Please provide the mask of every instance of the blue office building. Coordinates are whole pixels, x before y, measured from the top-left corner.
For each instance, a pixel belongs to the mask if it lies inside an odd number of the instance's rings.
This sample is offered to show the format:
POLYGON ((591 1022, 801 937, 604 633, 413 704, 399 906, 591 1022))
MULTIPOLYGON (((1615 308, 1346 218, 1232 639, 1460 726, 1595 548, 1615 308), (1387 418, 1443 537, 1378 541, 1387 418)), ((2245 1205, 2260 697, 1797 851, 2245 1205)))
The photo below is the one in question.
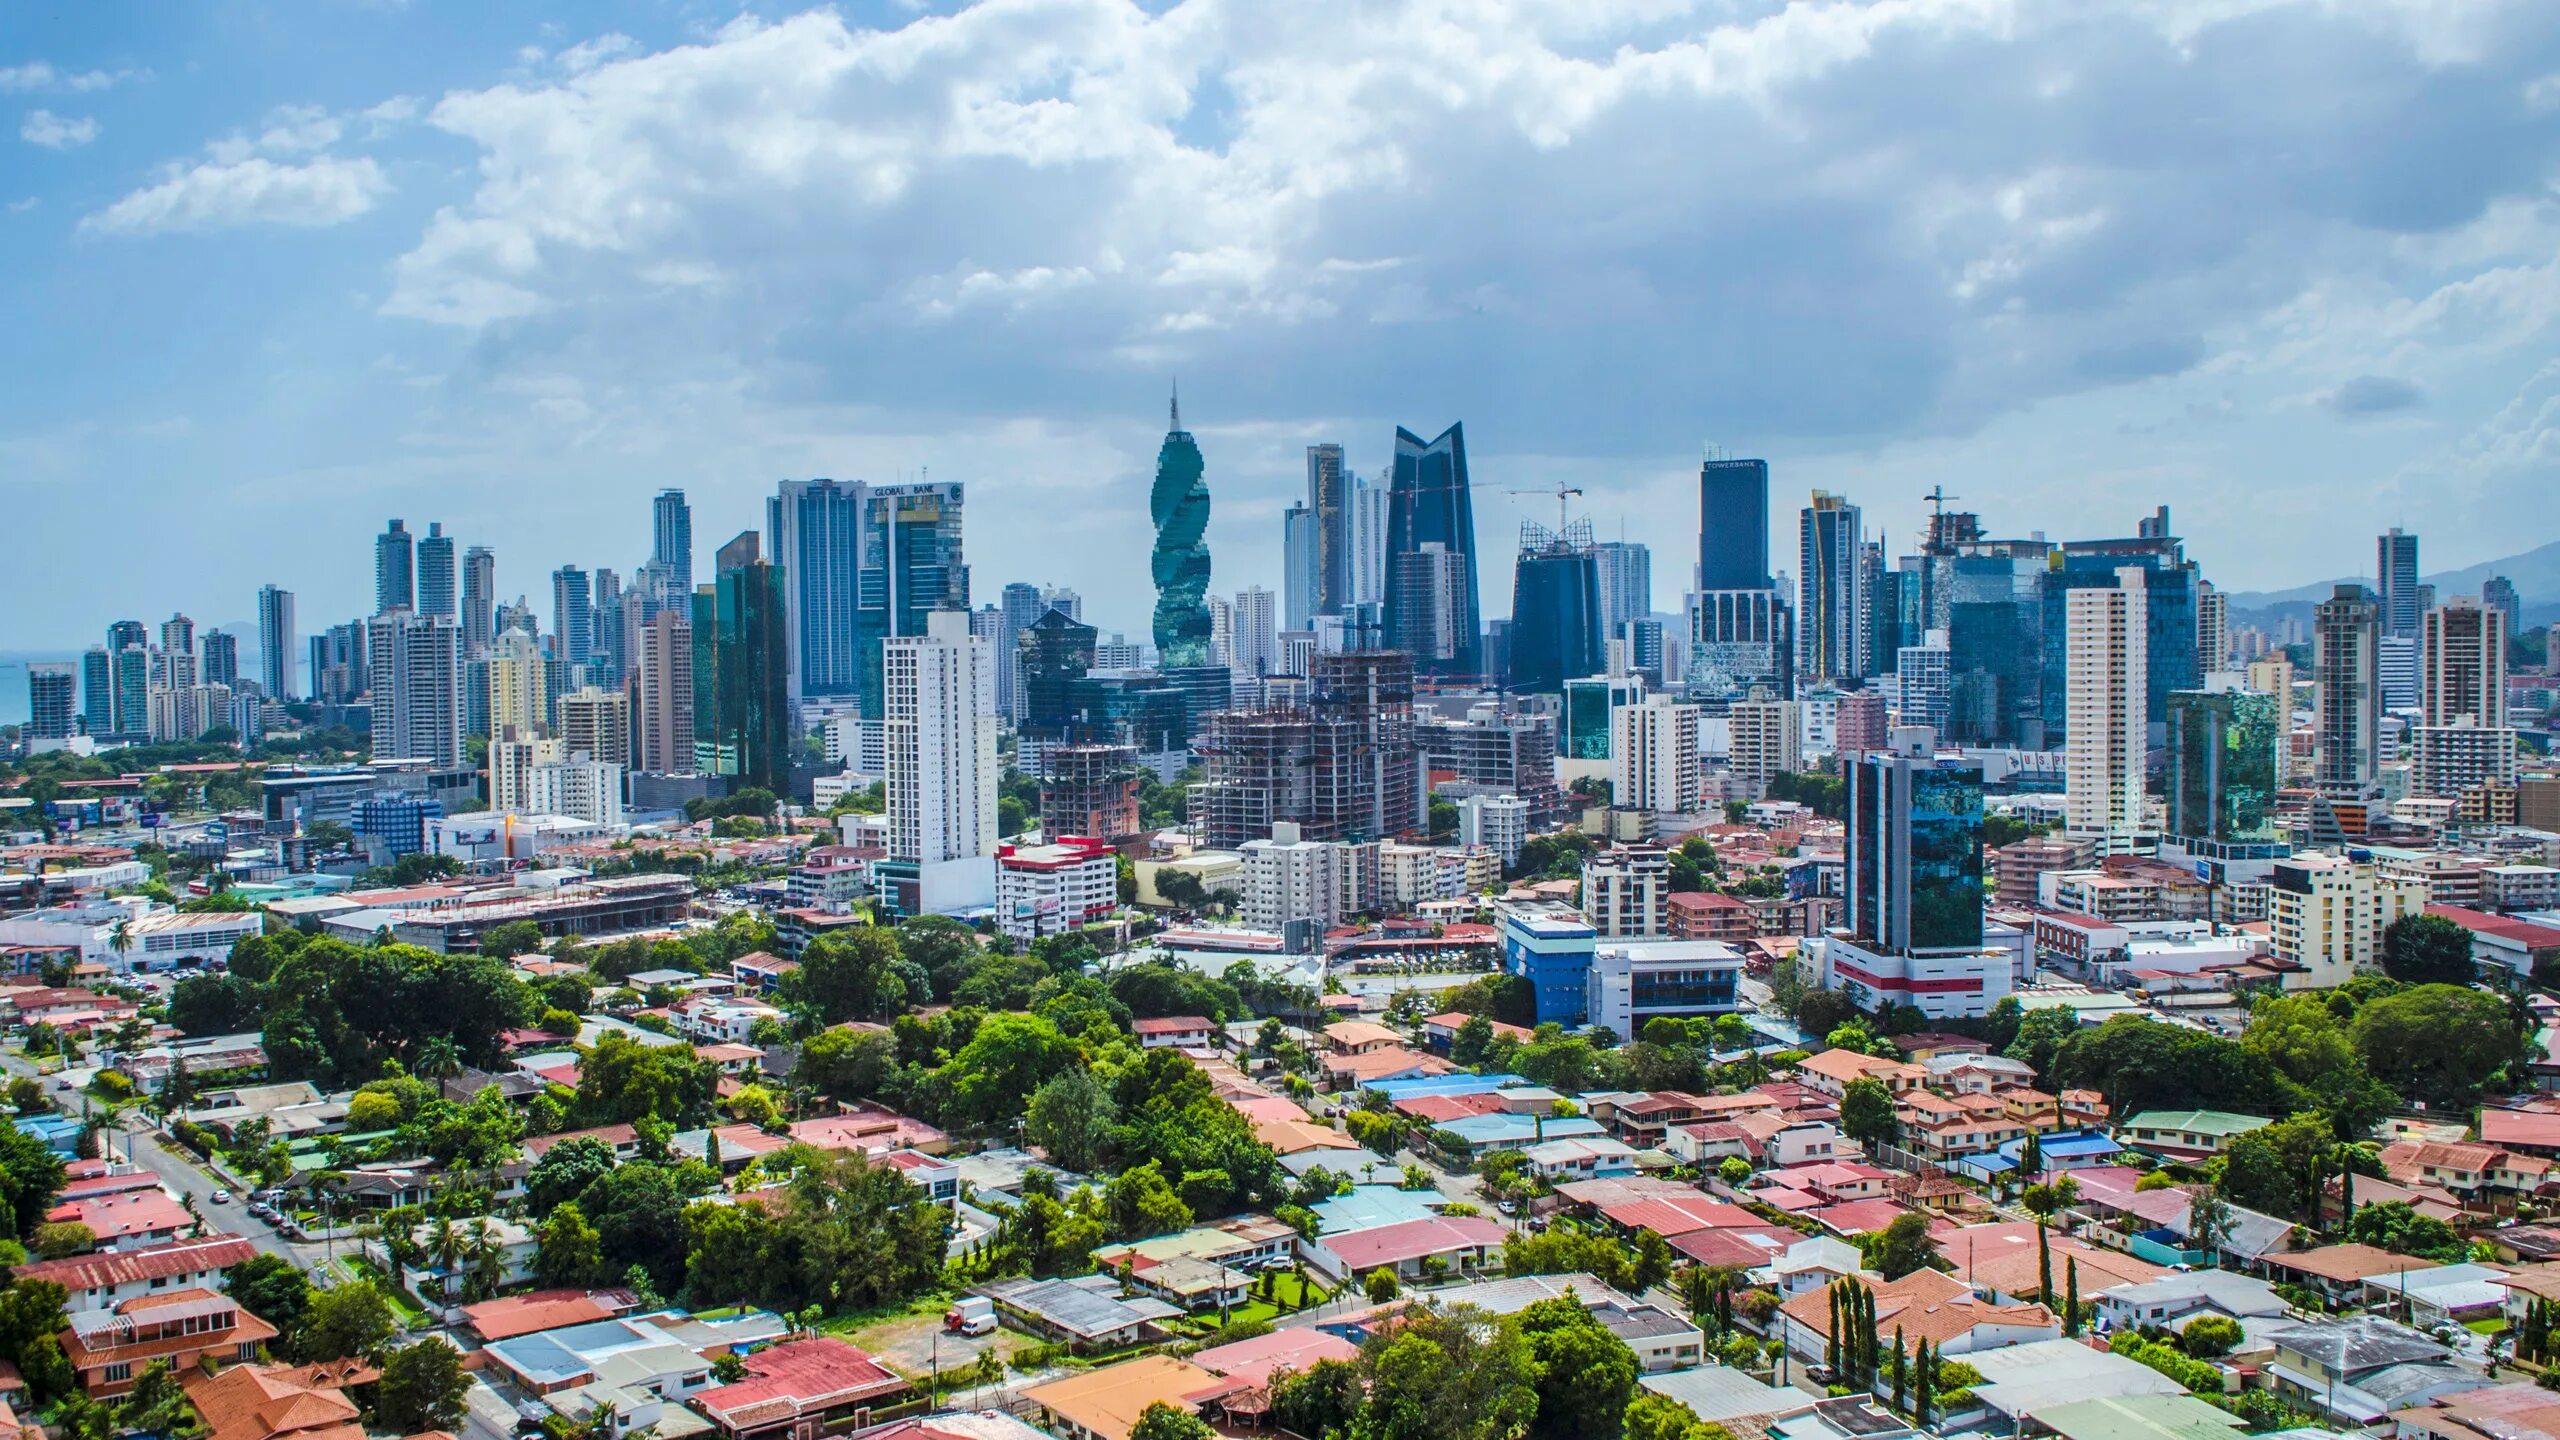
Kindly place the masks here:
POLYGON ((366 843, 368 854, 384 864, 401 856, 428 850, 427 823, 444 815, 440 801, 405 791, 376 791, 353 806, 349 824, 350 831, 366 843))
POLYGON ((1479 681, 1485 674, 1471 491, 1461 424, 1454 424, 1428 443, 1407 429, 1397 429, 1389 494, 1386 557, 1389 587, 1384 618, 1388 647, 1413 655, 1417 676, 1458 681, 1479 681))
POLYGON ((1714 458, 1702 463, 1700 557, 1695 589, 1703 591, 1764 590, 1772 585, 1769 563, 1769 466, 1763 459, 1714 458))
POLYGON ((1580 914, 1569 910, 1519 908, 1504 911, 1500 926, 1504 968, 1509 973, 1529 980, 1535 993, 1534 1022, 1542 1024, 1552 1021, 1570 1026, 1582 1024, 1588 1015, 1589 972, 1598 936, 1596 928, 1580 914))

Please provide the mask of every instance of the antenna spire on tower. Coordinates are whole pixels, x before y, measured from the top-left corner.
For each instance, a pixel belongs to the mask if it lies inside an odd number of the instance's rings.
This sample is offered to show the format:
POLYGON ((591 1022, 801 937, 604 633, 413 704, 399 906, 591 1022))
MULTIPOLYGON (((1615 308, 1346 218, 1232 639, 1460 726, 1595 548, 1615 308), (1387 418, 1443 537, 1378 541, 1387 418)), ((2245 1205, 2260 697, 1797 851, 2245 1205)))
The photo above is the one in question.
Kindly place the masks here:
POLYGON ((1170 429, 1176 431, 1182 430, 1179 412, 1178 379, 1173 382, 1170 409, 1170 429))

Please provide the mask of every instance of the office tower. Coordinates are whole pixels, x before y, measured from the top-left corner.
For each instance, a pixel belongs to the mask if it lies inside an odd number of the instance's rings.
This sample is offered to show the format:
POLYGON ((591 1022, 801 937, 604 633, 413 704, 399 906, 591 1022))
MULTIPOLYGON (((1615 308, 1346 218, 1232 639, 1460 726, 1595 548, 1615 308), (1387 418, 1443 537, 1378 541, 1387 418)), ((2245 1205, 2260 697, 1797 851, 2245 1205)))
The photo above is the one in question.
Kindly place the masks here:
POLYGON ((2483 583, 2482 603, 2504 615, 2506 633, 2511 637, 2523 633, 2523 619, 2520 594, 2511 580, 2504 576, 2494 576, 2483 583))
POLYGON ((414 608, 415 600, 413 539, 402 520, 394 518, 376 541, 376 613, 399 608, 414 608))
POLYGON ((1950 716, 1952 676, 1951 651, 1945 630, 1930 630, 1918 644, 1904 646, 1897 654, 1896 677, 1898 700, 1895 723, 1902 727, 1924 727, 1937 734, 1950 716))
POLYGON ((639 627, 630 681, 633 698, 634 764, 639 772, 657 774, 688 774, 694 772, 694 676, 692 622, 690 611, 670 609, 653 615, 639 627))
POLYGON ((2507 724, 2506 663, 2508 636, 2504 611, 2465 595, 2426 612, 2422 619, 2422 651, 2420 659, 2420 701, 2426 726, 2450 726, 2467 716, 2480 728, 2502 728, 2507 724))
POLYGON ((1859 567, 1860 626, 1867 673, 1872 676, 1882 671, 1897 653, 1902 642, 1901 616, 1904 573, 1888 565, 1884 545, 1878 540, 1869 540, 1862 546, 1859 567))
POLYGON ((690 509, 683 489, 670 487, 658 493, 652 503, 653 533, 651 560, 668 590, 676 594, 690 594, 692 587, 692 545, 690 509))
POLYGON ((2403 636, 2381 635, 2376 642, 2376 664, 2381 706, 2385 711, 2415 710, 2420 705, 2420 639, 2414 635, 2403 636))
POLYGON ((1362 605, 1383 607, 1386 596, 1390 488, 1354 474, 1353 481, 1353 541, 1356 602, 1362 605))
POLYGON ((1702 464, 1700 550, 1696 588, 1702 591, 1756 590, 1770 587, 1768 502, 1769 470, 1765 459, 1710 458, 1702 464))
POLYGON ((1863 689, 1840 693, 1835 705, 1833 748, 1836 754, 1848 759, 1886 747, 1889 736, 1884 698, 1879 690, 1863 689))
POLYGON ((795 702, 808 697, 850 696, 857 693, 862 672, 856 658, 854 614, 863 562, 864 485, 820 478, 779 483, 776 497, 767 502, 767 533, 786 588, 790 698, 795 702))
POLYGON ((29 716, 25 734, 31 740, 57 740, 70 738, 76 731, 78 670, 68 662, 33 662, 28 665, 29 716))
POLYGON ((1662 814, 1695 814, 1703 808, 1703 770, 1700 738, 1702 715, 1700 708, 1656 695, 1638 703, 1614 706, 1609 712, 1609 754, 1612 803, 1616 808, 1662 814))
POLYGON ((83 655, 81 665, 82 721, 84 733, 100 737, 114 730, 114 699, 113 658, 103 646, 90 646, 83 655))
POLYGON ((2289 731, 2288 710, 2272 696, 2236 687, 2172 693, 2168 721, 2168 832, 2184 841, 2241 842, 2273 840, 2281 834, 2275 822, 2275 795, 2280 786, 2280 752, 2289 731))
POLYGON ((1769 782, 1779 775, 1802 770, 1805 747, 1805 707, 1804 702, 1757 696, 1733 703, 1729 711, 1730 739, 1729 768, 1734 786, 1742 797, 1756 800, 1765 797, 1769 782))
POLYGON ((495 735, 514 729, 530 734, 548 732, 547 718, 552 709, 547 662, 531 635, 512 627, 501 633, 487 658, 488 734, 495 735))
POLYGON ((1511 619, 1509 669, 1505 687, 1517 692, 1561 695, 1564 681, 1600 673, 1603 663, 1600 584, 1588 520, 1573 521, 1560 533, 1526 519, 1521 524, 1511 619))
POLYGON ((1840 496, 1818 490, 1800 516, 1800 566, 1797 623, 1799 679, 1856 681, 1864 676, 1865 611, 1860 586, 1864 562, 1859 509, 1840 496))
POLYGON ((1865 755, 1847 768, 1845 867, 1848 930, 1861 945, 1898 954, 1979 948, 1983 943, 1982 774, 1977 765, 1940 765, 1933 760, 1933 738, 1904 728, 1894 732, 1894 748, 1865 755))
POLYGON ((1081 622, 1083 618, 1081 595, 1071 588, 1051 586, 1042 588, 1041 601, 1041 614, 1054 609, 1071 620, 1081 622))
POLYGON ((2315 778, 2320 793, 2334 799, 2364 799, 2372 794, 2379 775, 2380 696, 2379 667, 2380 607, 2373 593, 2358 585, 2338 585, 2331 598, 2315 607, 2314 629, 2317 735, 2315 778))
POLYGON ((1257 679, 1279 671, 1277 597, 1267 587, 1249 586, 1237 593, 1232 602, 1233 651, 1229 667, 1239 679, 1257 679))
POLYGON ((1354 510, 1351 492, 1351 473, 1345 468, 1343 449, 1339 444, 1329 443, 1307 446, 1307 505, 1313 517, 1315 550, 1313 564, 1315 584, 1313 614, 1337 615, 1358 599, 1354 547, 1354 510))
POLYGON ((863 719, 882 719, 881 648, 887 637, 925 635, 928 616, 940 610, 970 609, 970 578, 963 551, 963 487, 957 482, 917 482, 863 487, 860 545, 861 570, 854 601, 855 686, 863 719))
POLYGON ((567 754, 611 763, 618 768, 627 764, 631 748, 631 713, 628 693, 622 689, 588 686, 570 692, 561 698, 559 736, 567 754))
POLYGON ((594 617, 591 577, 584 569, 571 565, 564 565, 553 572, 554 606, 554 656, 571 665, 584 665, 593 657, 594 617))
POLYGON ((1621 540, 1596 542, 1592 548, 1596 566, 1602 636, 1616 639, 1627 624, 1648 618, 1652 612, 1652 585, 1649 546, 1621 540))
POLYGON ((365 646, 372 698, 371 745, 375 760, 420 760, 442 768, 459 765, 463 754, 463 716, 459 624, 451 618, 422 616, 404 607, 383 612, 368 622, 365 646))
POLYGON ((2145 571, 2130 565, 2119 571, 2119 589, 2079 588, 2069 592, 2067 618, 2069 720, 2065 750, 2067 835, 2105 854, 2134 853, 2143 822, 2147 676, 2145 571))
POLYGON ((201 636, 201 683, 237 688, 239 673, 237 637, 216 627, 208 630, 201 636))
POLYGON ((1677 676, 1666 672, 1667 653, 1662 622, 1649 618, 1626 621, 1604 640, 1604 650, 1611 644, 1624 646, 1624 667, 1628 672, 1643 675, 1650 684, 1658 686, 1677 676))
POLYGON ((1283 569, 1282 592, 1286 625, 1291 631, 1311 629, 1317 601, 1317 554, 1318 542, 1314 512, 1303 504, 1293 503, 1283 514, 1283 569))
POLYGON ((791 735, 787 681, 787 609, 781 570, 760 556, 758 533, 749 529, 716 551, 713 583, 696 588, 691 627, 695 668, 692 689, 696 772, 729 777, 735 788, 760 788, 778 796, 788 793, 791 735))
POLYGON ((461 561, 460 616, 466 653, 472 656, 483 656, 488 653, 495 637, 494 554, 487 546, 473 546, 466 551, 461 561))
POLYGON ((618 574, 610 567, 599 567, 593 574, 589 660, 590 678, 596 683, 612 686, 619 686, 623 666, 622 645, 626 596, 618 574))
MULTIPOLYGON (((2032 548, 2042 564, 2041 666, 2037 684, 2045 730, 2040 738, 2048 745, 2065 740, 2068 726, 2068 656, 2066 652, 2068 596, 2078 588, 2116 589, 2124 566, 2144 568, 2147 695, 2144 700, 2146 728, 2165 725, 2166 695, 2174 690, 2200 688, 2205 668, 2198 650, 2197 594, 2201 579, 2198 567, 2184 556, 2183 542, 2171 534, 2165 506, 2138 524, 2136 537, 2063 543, 2058 549, 2037 544, 2032 548)), ((1959 653, 1958 670, 1977 662, 1976 654, 1959 653)), ((1988 643, 2005 647, 2013 642, 2007 634, 1994 634, 1988 643)))
POLYGON ((2383 638, 2416 638, 2423 612, 2419 592, 2418 536, 2395 527, 2377 538, 2376 597, 2379 633, 2383 638))
POLYGON ((261 679, 268 699, 285 703, 300 697, 296 671, 298 642, 295 619, 295 595, 273 584, 262 587, 258 595, 258 615, 261 679))
POLYGON ((1115 744, 1060 744, 1047 749, 1041 775, 1039 818, 1043 836, 1053 843, 1063 836, 1084 836, 1112 842, 1138 832, 1141 827, 1139 803, 1140 781, 1135 747, 1115 744))
POLYGON ((1436 681, 1477 684, 1485 677, 1472 500, 1461 424, 1454 424, 1429 443, 1407 430, 1397 429, 1389 511, 1388 592, 1384 619, 1386 646, 1414 656, 1417 676, 1436 681), (1439 559, 1420 560, 1436 546, 1439 559))
POLYGON ((432 617, 456 617, 456 582, 454 541, 444 533, 440 522, 431 522, 428 533, 417 541, 414 553, 418 613, 432 617))
MULTIPOLYGON (((1019 688, 1019 636, 1039 619, 1044 610, 1040 588, 1024 582, 1012 582, 1003 587, 998 607, 1002 617, 1000 633, 993 641, 997 683, 997 704, 1000 713, 1019 724, 1022 715, 1019 688)), ((1059 833, 1083 834, 1088 832, 1068 831, 1059 833)))
POLYGON ((1099 651, 1098 632, 1054 607, 1021 632, 1016 642, 1020 711, 1019 727, 1025 739, 1065 740, 1079 738, 1074 688, 1095 668, 1099 651))
POLYGON ((1211 558, 1204 537, 1211 506, 1201 453, 1192 435, 1181 426, 1177 397, 1171 405, 1169 429, 1162 442, 1150 495, 1150 512, 1156 530, 1150 568, 1157 593, 1152 629, 1161 664, 1170 667, 1210 664, 1210 616, 1203 602, 1211 572, 1211 558))
POLYGON ((986 643, 970 635, 965 611, 941 610, 926 616, 925 634, 886 637, 882 647, 888 858, 875 867, 882 906, 895 916, 942 913, 993 901, 993 852, 998 836, 997 718, 994 712, 993 664, 986 643))

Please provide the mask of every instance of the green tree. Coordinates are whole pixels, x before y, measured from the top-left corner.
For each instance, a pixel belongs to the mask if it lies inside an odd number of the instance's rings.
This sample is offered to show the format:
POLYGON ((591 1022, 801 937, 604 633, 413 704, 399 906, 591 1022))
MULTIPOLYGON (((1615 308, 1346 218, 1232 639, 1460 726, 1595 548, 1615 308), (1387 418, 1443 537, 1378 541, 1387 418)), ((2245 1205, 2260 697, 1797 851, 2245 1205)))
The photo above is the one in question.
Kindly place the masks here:
POLYGON ((833 1028, 822 1031, 803 1042, 790 1079, 795 1086, 839 1099, 868 1099, 881 1095, 897 1068, 894 1039, 878 1032, 833 1028))
POLYGON ((2525 1055, 2524 1030, 2506 1001, 2493 994, 2445 984, 2426 984, 2371 1001, 2356 1013, 2353 1030, 2355 1044, 2375 1078, 2407 1095, 2441 1107, 2470 1104, 2488 1081, 2525 1055))
POLYGON ((2348 1227, 2349 1240, 2404 1255, 2442 1262, 2457 1262, 2465 1258, 2466 1248, 2458 1234, 2445 1222, 2417 1212, 2408 1202, 2392 1201, 2364 1205, 2358 1209, 2348 1227))
POLYGON ((0 1204, 6 1207, 7 1234, 1 1238, 27 1241, 34 1233, 64 1185, 65 1163, 44 1141, 13 1126, 0 1126, 0 1204))
POLYGON ((469 1381, 462 1368, 460 1353, 448 1341, 430 1337, 391 1350, 383 1359, 375 1392, 374 1423, 409 1436, 430 1431, 457 1432, 463 1416, 469 1381))
POLYGON ((2435 914, 2420 913, 2395 919, 2383 930, 2380 961, 2384 973, 2392 979, 2413 985, 2442 984, 2468 987, 2477 979, 2470 934, 2451 920, 2435 914))
POLYGON ((1845 1088, 1839 1114, 1839 1126, 1842 1133, 1869 1145, 1889 1144, 1895 1136, 1894 1104, 1890 1090, 1878 1079, 1863 1077, 1849 1083, 1845 1088))
POLYGON ((909 1003, 923 1003, 930 995, 909 996, 897 970, 904 957, 896 930, 875 926, 852 927, 812 942, 803 952, 800 969, 791 977, 789 994, 827 1024, 892 1013, 909 1003))
POLYGON ((1635 1352, 1597 1320, 1577 1297, 1569 1295, 1534 1303, 1519 1313, 1516 1322, 1530 1350, 1538 1405, 1526 1434, 1532 1440, 1618 1440, 1640 1369, 1635 1352))
POLYGON ((1193 1211, 1175 1192, 1156 1161, 1130 1167, 1111 1179, 1105 1188, 1105 1205, 1115 1231, 1123 1238, 1141 1238, 1186 1230, 1193 1224, 1193 1211))
POLYGON ((987 1016, 962 1048, 936 1074, 951 1089, 953 1114, 967 1122, 987 1124, 1021 1115, 1031 1095, 1049 1079, 1079 1061, 1077 1049, 1051 1022, 1036 1015, 998 1014, 987 1016))
POLYGON ((1410 1307, 1391 1325, 1380 1327, 1363 1346, 1360 1366, 1369 1393, 1360 1429, 1363 1440, 1512 1440, 1530 1424, 1538 1404, 1535 1365, 1517 1325, 1498 1323, 1471 1307, 1459 1306, 1443 1312, 1410 1307))
POLYGON ((2318 1113, 2303 1112, 2238 1136, 2226 1146, 2219 1189, 2231 1201, 2245 1207, 2298 1220, 2308 1218, 2319 1196, 2318 1178, 2336 1146, 2330 1123, 2318 1113))
POLYGON ((502 923, 492 927, 482 935, 481 954, 500 960, 512 960, 515 956, 539 952, 544 945, 544 938, 538 923, 530 920, 516 920, 502 923))
POLYGON ((1365 1402, 1361 1372, 1355 1364, 1337 1360, 1319 1360, 1302 1371, 1283 1368, 1271 1377, 1272 1422, 1284 1431, 1313 1440, 1348 1435, 1365 1402))
POLYGON ((224 1271, 224 1289, 244 1308, 278 1329, 281 1349, 288 1353, 297 1352, 313 1292, 303 1271, 288 1258, 262 1252, 224 1271))
POLYGON ((1930 1217, 1922 1212, 1910 1211, 1899 1215, 1883 1229, 1861 1237, 1859 1243, 1868 1261, 1888 1280, 1894 1280, 1921 1268, 1934 1268, 1941 1259, 1930 1233, 1930 1217))
POLYGON ((1032 1095, 1024 1135, 1053 1160, 1070 1171, 1089 1173, 1100 1167, 1117 1117, 1116 1105, 1108 1090, 1087 1067, 1077 1066, 1063 1071, 1042 1084, 1032 1095))
POLYGON ((305 1362, 354 1357, 371 1357, 398 1329, 390 1304, 370 1281, 352 1280, 312 1294, 297 1350, 305 1362))
POLYGON ((1209 1440, 1217 1432, 1191 1412, 1160 1400, 1150 1402, 1140 1413, 1130 1430, 1128 1440, 1209 1440))
POLYGON ((2230 1353, 2244 1337, 2241 1327, 2235 1320, 2211 1313, 2192 1319, 2179 1336, 2180 1343, 2190 1355, 2204 1359, 2214 1359, 2230 1353))
POLYGON ((1396 1272, 1390 1267, 1380 1266, 1373 1269, 1363 1277, 1363 1289, 1367 1299, 1373 1304, 1382 1304, 1395 1299, 1402 1288, 1396 1272))
POLYGON ((539 1227, 533 1269, 538 1283, 546 1287, 577 1287, 593 1283, 604 1273, 600 1236, 575 1202, 562 1202, 552 1209, 539 1227))

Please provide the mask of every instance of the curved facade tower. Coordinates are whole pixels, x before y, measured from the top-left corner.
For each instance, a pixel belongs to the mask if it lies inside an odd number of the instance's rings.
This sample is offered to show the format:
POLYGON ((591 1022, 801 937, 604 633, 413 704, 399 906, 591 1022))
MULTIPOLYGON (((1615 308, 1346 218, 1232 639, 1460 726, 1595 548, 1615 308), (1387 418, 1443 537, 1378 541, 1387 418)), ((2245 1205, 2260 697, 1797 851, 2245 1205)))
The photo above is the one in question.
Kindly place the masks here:
POLYGON ((1171 406, 1171 426, 1160 449, 1150 502, 1156 533, 1150 566, 1158 593, 1152 632, 1162 668, 1211 664, 1211 620, 1205 599, 1212 566, 1204 535, 1211 508, 1201 453, 1191 434, 1181 427, 1177 394, 1171 406))

